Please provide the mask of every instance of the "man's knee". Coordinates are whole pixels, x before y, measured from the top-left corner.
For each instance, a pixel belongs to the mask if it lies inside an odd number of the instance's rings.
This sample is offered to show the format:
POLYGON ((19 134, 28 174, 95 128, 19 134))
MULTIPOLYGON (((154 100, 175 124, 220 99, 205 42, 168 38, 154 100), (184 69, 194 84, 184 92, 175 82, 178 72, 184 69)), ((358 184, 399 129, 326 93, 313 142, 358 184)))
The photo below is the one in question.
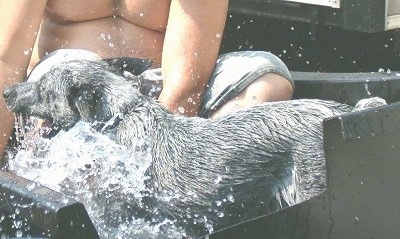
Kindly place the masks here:
POLYGON ((263 51, 243 51, 241 52, 233 52, 221 55, 209 83, 203 98, 201 110, 199 115, 202 117, 208 117, 215 111, 223 112, 227 109, 243 108, 249 105, 268 101, 285 100, 290 99, 292 95, 294 84, 289 71, 284 62, 272 53, 263 51), (225 109, 218 110, 221 106, 225 109))
POLYGON ((244 93, 246 99, 254 101, 257 103, 269 102, 273 101, 288 100, 292 98, 293 92, 293 87, 289 80, 284 77, 280 75, 273 73, 266 73, 258 78, 245 89, 243 93, 244 93))
POLYGON ((249 85, 240 93, 235 97, 227 102, 223 105, 211 115, 211 118, 215 118, 225 114, 266 102, 269 102, 285 100, 291 100, 293 93, 293 86, 289 80, 282 76, 274 73, 266 73, 261 76, 249 85))

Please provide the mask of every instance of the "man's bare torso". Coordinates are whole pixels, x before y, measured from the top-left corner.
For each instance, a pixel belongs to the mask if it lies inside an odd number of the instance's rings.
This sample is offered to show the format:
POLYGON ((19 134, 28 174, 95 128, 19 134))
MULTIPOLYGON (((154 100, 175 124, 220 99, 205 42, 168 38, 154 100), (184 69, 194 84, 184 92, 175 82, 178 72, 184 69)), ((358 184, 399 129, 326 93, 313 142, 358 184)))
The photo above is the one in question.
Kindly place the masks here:
POLYGON ((59 0, 49 0, 47 6, 39 34, 32 57, 31 66, 35 64, 45 54, 60 48, 78 48, 90 50, 98 54, 104 58, 110 57, 129 56, 143 58, 150 58, 155 62, 154 66, 159 66, 161 59, 161 55, 164 37, 168 16, 170 1, 148 0, 71 0, 67 1, 59 0))

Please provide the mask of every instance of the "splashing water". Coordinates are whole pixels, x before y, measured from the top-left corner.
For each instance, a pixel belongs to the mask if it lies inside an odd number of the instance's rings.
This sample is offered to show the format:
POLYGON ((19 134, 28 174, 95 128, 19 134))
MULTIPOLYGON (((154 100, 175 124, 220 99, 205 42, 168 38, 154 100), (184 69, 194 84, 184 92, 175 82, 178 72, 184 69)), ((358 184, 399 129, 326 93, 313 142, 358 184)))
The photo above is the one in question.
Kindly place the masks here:
POLYGON ((172 221, 167 219, 159 223, 149 223, 141 219, 134 219, 128 212, 134 210, 131 205, 140 205, 141 193, 146 190, 145 183, 147 177, 145 173, 151 162, 149 152, 134 152, 123 146, 118 145, 105 136, 93 130, 88 123, 79 122, 67 132, 62 131, 51 139, 37 138, 35 147, 20 151, 9 162, 10 169, 18 175, 36 182, 28 186, 32 190, 37 184, 41 184, 75 199, 83 203, 101 238, 178 238, 184 236, 184 232, 178 230, 172 221))

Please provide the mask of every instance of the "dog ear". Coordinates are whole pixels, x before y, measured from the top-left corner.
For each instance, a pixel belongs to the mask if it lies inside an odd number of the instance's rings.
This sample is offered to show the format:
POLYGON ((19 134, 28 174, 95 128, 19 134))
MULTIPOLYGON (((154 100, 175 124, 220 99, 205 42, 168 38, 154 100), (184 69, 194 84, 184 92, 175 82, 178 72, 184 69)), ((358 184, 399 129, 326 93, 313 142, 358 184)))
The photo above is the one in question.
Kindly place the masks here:
POLYGON ((78 112, 82 120, 86 122, 91 122, 108 120, 111 116, 109 110, 107 110, 107 103, 102 94, 103 90, 97 89, 100 86, 94 86, 91 84, 80 84, 71 87, 69 95, 70 97, 69 101, 78 112))
POLYGON ((148 59, 143 59, 128 57, 120 57, 118 58, 110 58, 102 60, 106 62, 110 65, 109 66, 116 70, 119 74, 124 75, 122 74, 126 71, 134 75, 139 75, 151 67, 152 63, 152 61, 148 59))

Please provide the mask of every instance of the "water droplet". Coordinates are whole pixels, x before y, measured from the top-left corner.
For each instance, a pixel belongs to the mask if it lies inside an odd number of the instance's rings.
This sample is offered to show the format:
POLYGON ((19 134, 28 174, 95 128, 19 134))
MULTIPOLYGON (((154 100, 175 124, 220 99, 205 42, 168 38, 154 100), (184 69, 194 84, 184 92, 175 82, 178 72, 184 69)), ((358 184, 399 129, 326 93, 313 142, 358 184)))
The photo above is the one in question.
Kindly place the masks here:
POLYGON ((217 33, 216 36, 217 38, 221 38, 221 34, 219 33, 217 33))
POLYGON ((229 194, 227 196, 228 201, 233 202, 235 201, 233 195, 229 194))
POLYGON ((214 184, 219 184, 220 181, 221 183, 222 178, 221 174, 220 176, 219 174, 215 180, 214 179, 214 184))
POLYGON ((357 224, 359 223, 359 219, 356 215, 354 218, 355 219, 354 223, 357 224))
POLYGON ((29 191, 33 190, 36 186, 36 183, 34 182, 31 183, 26 186, 26 187, 28 191, 29 191))
POLYGON ((114 46, 114 44, 110 42, 108 45, 109 45, 109 47, 113 48, 114 46))
POLYGON ((184 107, 180 106, 179 108, 178 106, 178 110, 181 114, 185 113, 185 111, 184 107))
POLYGON ((215 230, 213 230, 213 226, 211 224, 207 223, 206 225, 205 223, 205 226, 207 229, 209 233, 211 233, 215 230))
POLYGON ((386 71, 382 68, 380 68, 379 67, 378 72, 382 73, 386 71))
POLYGON ((62 199, 62 202, 66 204, 69 202, 69 199, 66 197, 62 199))
POLYGON ((21 230, 17 230, 15 233, 15 235, 17 238, 21 238, 23 236, 23 232, 21 230))
POLYGON ((145 15, 142 13, 140 13, 139 16, 142 17, 145 15))
POLYGON ((367 83, 366 84, 365 82, 364 87, 369 97, 370 95, 371 97, 371 92, 369 91, 369 87, 367 83))

